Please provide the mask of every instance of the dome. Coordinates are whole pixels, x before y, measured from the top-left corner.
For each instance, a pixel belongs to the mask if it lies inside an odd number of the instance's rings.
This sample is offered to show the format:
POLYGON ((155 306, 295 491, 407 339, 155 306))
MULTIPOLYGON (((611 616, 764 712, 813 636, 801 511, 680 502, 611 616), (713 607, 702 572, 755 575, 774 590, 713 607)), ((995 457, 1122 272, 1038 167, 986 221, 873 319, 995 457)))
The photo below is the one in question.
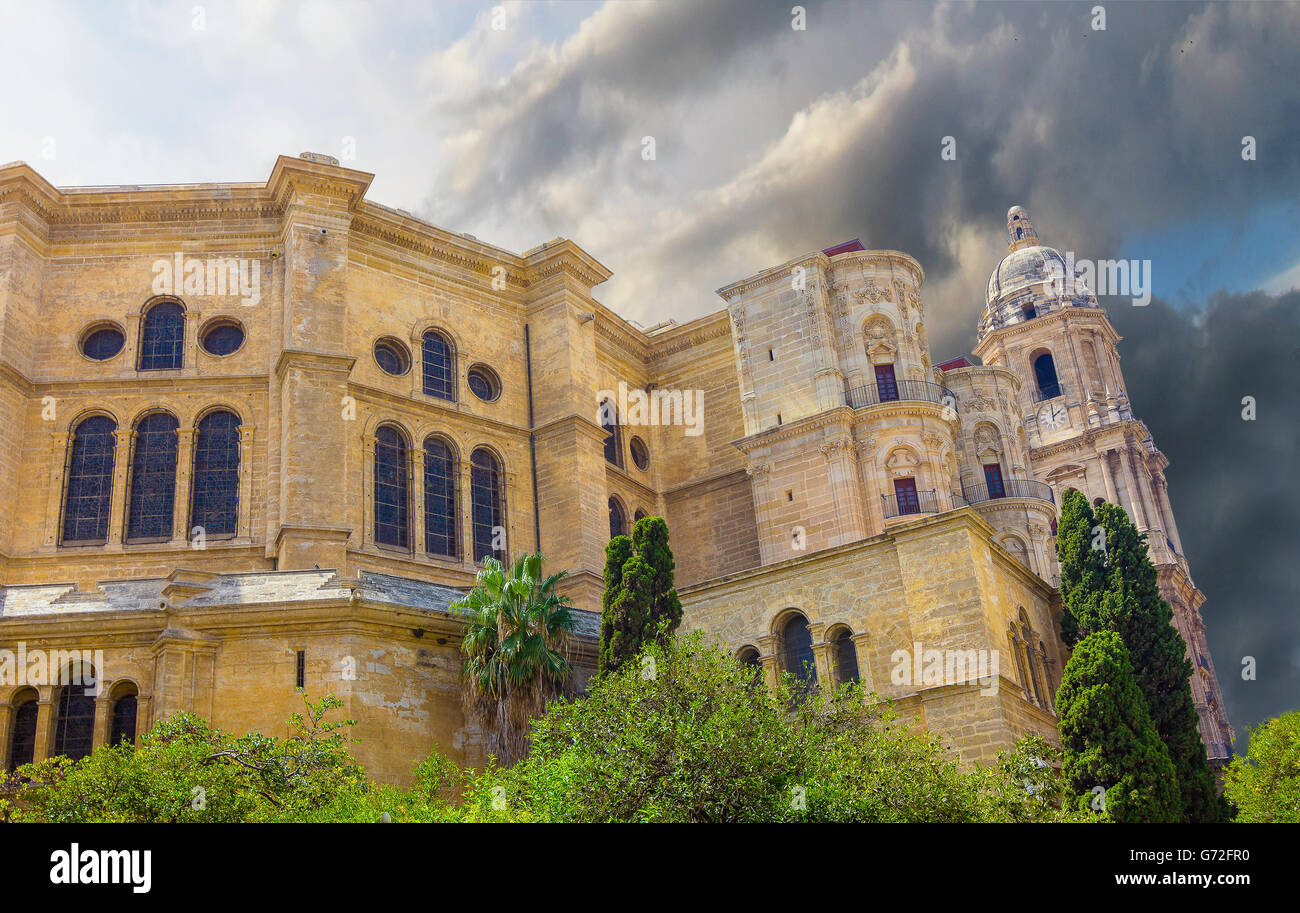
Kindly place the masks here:
POLYGON ((1072 258, 1068 259, 1055 249, 1041 244, 1026 210, 1018 205, 1008 210, 1007 223, 1009 252, 993 271, 988 281, 985 312, 980 322, 978 335, 980 339, 993 330, 1028 320, 1063 307, 1099 307, 1095 297, 1082 280, 1072 258))

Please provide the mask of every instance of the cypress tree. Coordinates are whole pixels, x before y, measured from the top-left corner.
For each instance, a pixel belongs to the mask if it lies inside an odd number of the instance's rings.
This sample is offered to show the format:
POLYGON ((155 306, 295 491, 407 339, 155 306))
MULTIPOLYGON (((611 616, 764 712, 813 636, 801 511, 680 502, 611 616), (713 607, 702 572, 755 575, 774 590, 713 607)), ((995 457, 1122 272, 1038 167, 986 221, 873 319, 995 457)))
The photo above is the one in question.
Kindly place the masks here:
POLYGON ((1064 607, 1061 625, 1063 641, 1070 648, 1089 630, 1080 630, 1080 620, 1090 621, 1099 615, 1101 594, 1106 590, 1106 564, 1105 551, 1094 547, 1099 538, 1094 531, 1098 523, 1085 495, 1071 487, 1063 493, 1061 512, 1057 529, 1057 551, 1060 568, 1060 586, 1064 607))
POLYGON ((1118 633, 1098 630, 1079 639, 1065 668, 1056 701, 1063 752, 1063 775, 1079 809, 1101 811, 1108 820, 1125 823, 1167 822, 1181 820, 1180 798, 1173 765, 1151 719, 1141 692, 1133 676, 1127 649, 1118 633), (1098 787, 1104 789, 1104 804, 1096 791, 1098 787))
POLYGON ((1183 820, 1197 822, 1223 820, 1226 810, 1218 795, 1199 734, 1189 680, 1193 670, 1186 656, 1186 643, 1172 623, 1173 611, 1159 593, 1157 573, 1148 556, 1145 540, 1120 507, 1104 502, 1094 512, 1083 494, 1071 488, 1064 493, 1057 533, 1063 603, 1062 636, 1069 647, 1093 632, 1111 631, 1120 635, 1131 659, 1133 676, 1144 697, 1151 718, 1176 770, 1183 820))
POLYGON ((601 672, 614 671, 629 659, 638 656, 649 643, 657 643, 665 647, 682 620, 682 608, 674 586, 675 562, 670 548, 666 521, 660 517, 645 517, 635 523, 632 537, 614 537, 607 546, 604 579, 606 588, 602 600, 602 623, 599 668, 601 672))
POLYGON ((1136 680, 1143 693, 1156 729, 1166 746, 1176 770, 1185 818, 1190 822, 1209 822, 1225 820, 1226 812, 1207 761, 1189 681, 1194 669, 1187 656, 1186 642, 1173 623, 1173 610, 1160 593, 1157 572, 1150 560, 1144 534, 1140 534, 1121 507, 1106 503, 1097 508, 1097 520, 1106 529, 1108 583, 1110 591, 1117 594, 1119 611, 1103 623, 1121 636, 1131 655, 1136 680))
POLYGON ((615 629, 613 603, 622 590, 622 580, 623 566, 632 555, 632 540, 629 536, 621 535, 612 538, 606 546, 606 559, 603 574, 604 590, 602 596, 602 608, 598 670, 602 672, 609 671, 617 665, 611 652, 615 629))

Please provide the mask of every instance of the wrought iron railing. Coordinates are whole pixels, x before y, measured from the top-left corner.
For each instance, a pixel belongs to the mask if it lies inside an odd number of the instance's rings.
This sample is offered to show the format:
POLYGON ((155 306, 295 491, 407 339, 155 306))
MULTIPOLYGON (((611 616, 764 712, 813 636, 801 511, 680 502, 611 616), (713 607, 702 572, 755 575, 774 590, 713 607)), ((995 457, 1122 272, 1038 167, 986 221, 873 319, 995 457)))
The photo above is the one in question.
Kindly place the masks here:
POLYGON ((896 517, 915 514, 919 515, 939 513, 965 506, 965 501, 961 496, 945 491, 932 489, 901 496, 881 494, 884 517, 888 519, 896 517))
POLYGON ((1034 480, 1018 479, 1003 479, 1000 485, 979 484, 963 488, 962 496, 970 504, 1000 498, 1034 498, 1054 503, 1054 493, 1049 485, 1034 480))
POLYGON ((908 380, 898 380, 889 385, 871 384, 846 389, 846 400, 851 407, 858 408, 896 401, 921 401, 945 405, 956 409, 957 401, 951 390, 943 386, 924 381, 908 380))

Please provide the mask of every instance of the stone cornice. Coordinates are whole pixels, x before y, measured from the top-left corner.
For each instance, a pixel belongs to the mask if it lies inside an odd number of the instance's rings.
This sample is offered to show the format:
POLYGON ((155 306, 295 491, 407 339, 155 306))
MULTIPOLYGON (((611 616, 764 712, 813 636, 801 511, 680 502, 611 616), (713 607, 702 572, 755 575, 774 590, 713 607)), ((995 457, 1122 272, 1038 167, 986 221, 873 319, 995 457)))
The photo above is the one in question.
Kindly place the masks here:
POLYGON ((354 233, 385 245, 408 251, 418 256, 484 277, 486 282, 496 277, 492 271, 497 267, 504 267, 504 279, 508 285, 520 290, 527 288, 529 284, 520 258, 503 250, 468 239, 377 205, 365 202, 350 226, 354 233))
POLYGON ((343 202, 348 210, 355 210, 364 196, 375 175, 369 173, 301 158, 281 155, 277 159, 266 185, 266 190, 277 209, 282 212, 289 204, 294 196, 303 195, 327 197, 343 202))
POLYGON ((1122 338, 1114 329, 1103 307, 1085 308, 1069 306, 1041 314, 1033 319, 990 330, 983 338, 978 340, 972 352, 983 360, 985 353, 996 341, 1006 345, 1019 337, 1027 335, 1038 335, 1044 328, 1052 323, 1061 323, 1067 331, 1072 323, 1096 324, 1101 328, 1106 339, 1112 346, 1117 345, 1122 338))
POLYGON ((315 352, 293 349, 282 349, 273 372, 278 380, 283 380, 285 373, 290 367, 311 368, 345 374, 349 374, 356 360, 354 356, 315 352))
POLYGON ((1099 449, 1112 449, 1122 446, 1133 446, 1147 452, 1141 441, 1150 434, 1144 424, 1135 419, 1110 424, 1097 429, 1087 429, 1077 436, 1061 441, 1029 449, 1029 457, 1031 461, 1048 459, 1081 451, 1094 452, 1099 449), (1128 435, 1133 435, 1137 440, 1130 440, 1128 435))
POLYGON ((843 263, 851 262, 888 267, 904 268, 918 286, 924 281, 924 272, 918 261, 906 253, 890 250, 871 250, 844 253, 836 256, 833 260, 820 251, 801 256, 716 290, 717 294, 729 303, 751 291, 787 277, 797 268, 815 266, 820 270, 836 267, 843 263))
POLYGON ((846 434, 851 426, 853 410, 846 405, 831 409, 759 432, 731 442, 736 447, 747 455, 760 447, 770 445, 780 441, 793 439, 804 435, 811 431, 830 426, 837 426, 845 430, 846 434))
POLYGON ((561 275, 574 279, 587 290, 609 279, 614 274, 570 239, 558 239, 524 254, 528 284, 539 284, 553 277, 561 275))
MULTIPOLYGON (((731 337, 731 323, 727 310, 721 310, 649 338, 653 349, 650 356, 652 363, 659 363, 674 355, 723 337, 731 337)), ((733 355, 732 348, 729 344, 725 350, 729 358, 733 355)))

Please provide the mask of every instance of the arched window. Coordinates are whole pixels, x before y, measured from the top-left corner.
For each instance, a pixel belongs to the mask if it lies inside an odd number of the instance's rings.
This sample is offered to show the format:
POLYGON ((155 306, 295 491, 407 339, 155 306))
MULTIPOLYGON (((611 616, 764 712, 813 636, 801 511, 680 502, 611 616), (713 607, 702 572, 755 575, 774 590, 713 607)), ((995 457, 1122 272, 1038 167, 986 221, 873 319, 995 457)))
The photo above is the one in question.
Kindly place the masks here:
POLYGON ((191 535, 197 535, 194 528, 200 528, 204 536, 231 536, 238 531, 238 497, 240 458, 240 418, 232 412, 219 410, 207 414, 198 422, 194 445, 192 496, 190 520, 191 535))
POLYGON ((491 452, 481 448, 474 451, 471 458, 471 491, 473 554, 475 563, 487 557, 505 558, 505 510, 502 472, 500 462, 491 452))
POLYGON ((124 742, 130 744, 134 743, 136 735, 137 713, 137 695, 135 689, 132 687, 117 696, 112 705, 109 745, 116 745, 124 742))
POLYGON ((610 538, 627 535, 626 522, 626 517, 622 507, 616 498, 611 497, 608 501, 610 530, 610 538))
POLYGON ((811 684, 816 682, 817 676, 810 628, 807 620, 804 616, 797 614, 785 624, 782 632, 784 668, 801 682, 811 684))
POLYGON ((16 695, 12 705, 10 721, 10 745, 8 770, 12 771, 25 764, 31 763, 34 759, 38 712, 37 693, 30 688, 16 695))
POLYGON ((422 355, 423 375, 423 390, 425 394, 448 400, 454 400, 455 363, 453 347, 449 339, 443 334, 435 330, 430 330, 423 335, 422 355))
POLYGON ((634 522, 646 518, 648 515, 646 511, 642 508, 638 508, 634 515, 634 522))
POLYGON ((376 433, 374 464, 375 541, 380 544, 401 548, 409 548, 408 475, 408 456, 406 438, 393 426, 381 426, 376 433))
POLYGON ((183 359, 185 328, 185 312, 180 304, 170 301, 162 301, 152 306, 144 315, 141 326, 139 370, 179 369, 183 367, 183 359))
POLYGON ((599 410, 601 427, 607 432, 604 441, 604 454, 606 461, 617 466, 622 466, 622 443, 618 412, 616 404, 607 399, 602 402, 599 410))
POLYGON ((127 531, 127 541, 169 539, 173 536, 174 505, 177 459, 177 419, 167 413, 155 412, 142 417, 136 424, 132 461, 127 531))
POLYGON ((1048 399, 1061 395, 1060 388, 1053 358, 1050 352, 1044 352, 1033 359, 1033 367, 1038 390, 1041 398, 1048 399))
POLYGON ((94 668, 88 664, 68 668, 59 691, 53 755, 63 755, 74 761, 89 755, 93 747, 94 725, 96 703, 94 694, 96 682, 94 668))
POLYGON ((751 670, 752 682, 756 687, 763 682, 763 670, 758 650, 750 645, 741 649, 737 655, 737 659, 741 664, 751 670))
POLYGON ((832 643, 836 666, 835 671, 835 677, 837 684, 842 684, 860 681, 857 652, 852 633, 846 628, 840 627, 832 637, 832 643))
POLYGON ((1045 648, 1040 656, 1034 645, 1037 635, 1031 626, 1025 609, 1021 607, 1018 614, 1019 623, 1012 623, 1011 639, 1026 696, 1031 702, 1041 707, 1047 708, 1045 694, 1045 648))
POLYGON ((424 487, 425 547, 427 553, 449 557, 458 557, 456 478, 455 463, 452 449, 447 443, 435 437, 428 437, 424 443, 424 487))
POLYGON ((70 446, 62 539, 64 543, 104 542, 107 538, 110 517, 117 424, 107 416, 92 416, 81 421, 74 431, 70 446))

